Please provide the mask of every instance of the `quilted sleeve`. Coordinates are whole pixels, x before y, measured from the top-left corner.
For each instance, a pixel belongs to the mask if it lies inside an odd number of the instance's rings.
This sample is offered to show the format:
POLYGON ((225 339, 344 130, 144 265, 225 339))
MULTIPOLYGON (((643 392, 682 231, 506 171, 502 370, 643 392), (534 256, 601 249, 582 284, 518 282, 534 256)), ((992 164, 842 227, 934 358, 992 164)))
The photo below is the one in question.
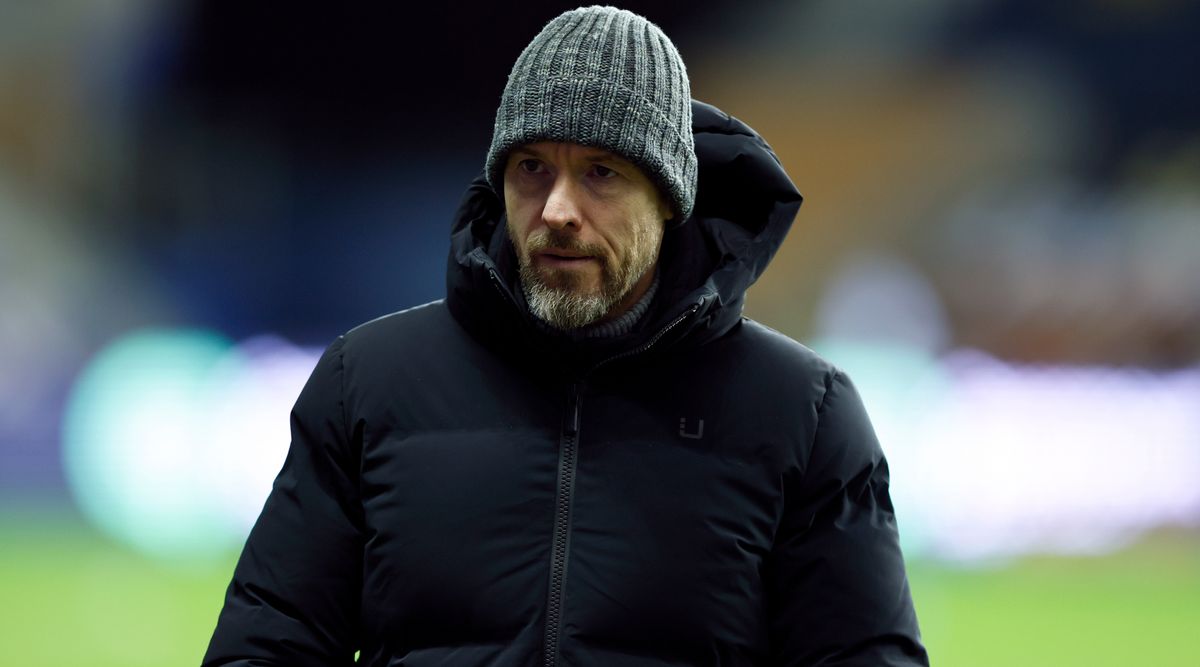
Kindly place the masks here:
POLYGON ((363 520, 358 482, 360 451, 348 430, 344 413, 342 343, 341 337, 326 349, 292 410, 290 450, 240 556, 203 663, 203 667, 335 666, 353 664, 358 635, 362 572, 363 520))
POLYGON ((831 372, 826 381, 826 391, 817 409, 818 422, 805 466, 784 481, 785 508, 766 570, 772 663, 779 666, 870 667, 928 666, 928 657, 921 641, 905 570, 889 488, 888 466, 860 398, 850 380, 840 372, 831 372))

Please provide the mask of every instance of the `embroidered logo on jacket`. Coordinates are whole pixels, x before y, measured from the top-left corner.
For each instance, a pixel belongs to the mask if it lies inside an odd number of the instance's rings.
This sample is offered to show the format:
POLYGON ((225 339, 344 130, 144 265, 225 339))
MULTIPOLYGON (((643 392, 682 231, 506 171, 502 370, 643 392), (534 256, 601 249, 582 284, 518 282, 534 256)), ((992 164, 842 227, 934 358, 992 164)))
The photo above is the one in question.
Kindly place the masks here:
POLYGON ((695 431, 689 431, 687 418, 681 417, 679 421, 679 435, 682 437, 692 439, 700 439, 703 437, 704 427, 704 420, 702 419, 698 420, 698 424, 695 431))

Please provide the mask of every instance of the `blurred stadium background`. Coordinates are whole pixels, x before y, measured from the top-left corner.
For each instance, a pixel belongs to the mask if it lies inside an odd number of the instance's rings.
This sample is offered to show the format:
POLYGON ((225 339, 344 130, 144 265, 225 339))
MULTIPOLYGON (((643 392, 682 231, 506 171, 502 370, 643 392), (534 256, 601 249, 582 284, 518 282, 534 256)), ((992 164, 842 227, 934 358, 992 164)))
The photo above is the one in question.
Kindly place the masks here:
MULTIPOLYGON (((748 313, 818 349, 849 370, 860 385, 892 463, 896 504, 924 635, 936 666, 1200 665, 1200 89, 1200 2, 1160 0, 910 0, 821 0, 735 3, 624 3, 665 27, 688 61, 695 95, 749 122, 771 142, 807 199, 787 244, 749 298, 748 313)), ((238 550, 287 451, 287 412, 322 346, 360 321, 441 296, 449 218, 466 183, 480 170, 496 103, 512 60, 561 3, 346 7, 194 1, 61 0, 0 5, 0 630, 0 665, 197 665, 212 630, 238 550)))

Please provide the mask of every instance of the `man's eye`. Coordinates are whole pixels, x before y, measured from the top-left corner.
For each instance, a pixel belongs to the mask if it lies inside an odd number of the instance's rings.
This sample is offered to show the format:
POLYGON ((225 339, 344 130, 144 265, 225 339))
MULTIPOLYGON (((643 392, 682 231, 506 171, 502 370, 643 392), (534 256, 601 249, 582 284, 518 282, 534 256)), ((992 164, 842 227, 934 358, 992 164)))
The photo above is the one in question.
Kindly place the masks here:
POLYGON ((536 173, 540 171, 542 167, 541 161, 534 159, 522 159, 518 165, 521 170, 530 173, 536 173))
POLYGON ((597 177, 606 179, 617 175, 617 171, 602 165, 593 165, 593 171, 597 177))

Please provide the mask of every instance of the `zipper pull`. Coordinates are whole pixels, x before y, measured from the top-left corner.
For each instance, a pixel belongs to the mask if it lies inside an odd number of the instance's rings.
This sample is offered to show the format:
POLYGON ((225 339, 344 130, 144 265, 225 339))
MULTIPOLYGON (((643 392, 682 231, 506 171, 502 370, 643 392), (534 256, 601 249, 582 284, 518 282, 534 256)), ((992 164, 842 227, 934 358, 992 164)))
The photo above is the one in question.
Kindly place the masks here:
POLYGON ((580 397, 581 389, 579 383, 573 383, 570 390, 568 402, 568 411, 565 429, 567 435, 574 436, 578 434, 580 426, 580 397))

